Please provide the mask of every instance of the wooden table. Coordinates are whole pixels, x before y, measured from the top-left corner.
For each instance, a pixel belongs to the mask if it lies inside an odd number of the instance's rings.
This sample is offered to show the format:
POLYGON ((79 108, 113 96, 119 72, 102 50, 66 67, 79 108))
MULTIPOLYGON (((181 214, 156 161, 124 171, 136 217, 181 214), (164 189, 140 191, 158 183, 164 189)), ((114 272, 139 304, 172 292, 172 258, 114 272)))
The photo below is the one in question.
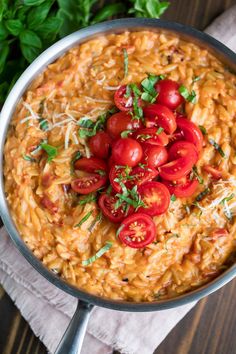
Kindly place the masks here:
MULTIPOLYGON (((222 289, 214 294, 200 301, 187 315, 171 332, 154 353, 156 354, 236 354, 236 337, 234 331, 236 324, 236 315, 233 314, 236 307, 236 279, 222 289)), ((42 343, 35 337, 28 324, 21 316, 19 312, 11 300, 0 286, 0 353, 5 354, 46 354, 46 350, 42 343)), ((190 25, 202 30, 218 15, 233 4, 236 4, 236 0, 170 0, 171 6, 163 18, 174 21, 190 25)), ((142 354, 142 350, 140 347, 140 354, 142 354)))

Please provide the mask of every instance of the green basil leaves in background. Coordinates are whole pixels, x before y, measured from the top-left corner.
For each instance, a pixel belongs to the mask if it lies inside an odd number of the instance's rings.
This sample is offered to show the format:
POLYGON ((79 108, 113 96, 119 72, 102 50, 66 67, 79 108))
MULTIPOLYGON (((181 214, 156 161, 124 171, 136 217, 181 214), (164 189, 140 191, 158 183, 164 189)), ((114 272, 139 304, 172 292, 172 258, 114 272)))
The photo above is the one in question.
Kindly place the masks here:
POLYGON ((100 1, 96 0, 0 0, 0 108, 3 103, 8 93, 18 78, 28 65, 44 50, 57 40, 81 28, 115 17, 122 17, 131 12, 135 17, 148 17, 159 18, 169 6, 169 2, 157 0, 128 0, 125 5, 123 1, 111 3, 102 6, 100 1))

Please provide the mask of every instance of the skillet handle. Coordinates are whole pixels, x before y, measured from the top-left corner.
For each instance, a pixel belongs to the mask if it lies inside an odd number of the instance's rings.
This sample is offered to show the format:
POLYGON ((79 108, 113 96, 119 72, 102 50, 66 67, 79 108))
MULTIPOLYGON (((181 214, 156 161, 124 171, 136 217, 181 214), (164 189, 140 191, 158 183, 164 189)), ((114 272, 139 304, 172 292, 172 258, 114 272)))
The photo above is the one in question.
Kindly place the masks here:
POLYGON ((83 340, 85 335, 88 322, 93 305, 83 301, 79 301, 75 312, 56 350, 54 354, 79 354, 81 351, 83 340))

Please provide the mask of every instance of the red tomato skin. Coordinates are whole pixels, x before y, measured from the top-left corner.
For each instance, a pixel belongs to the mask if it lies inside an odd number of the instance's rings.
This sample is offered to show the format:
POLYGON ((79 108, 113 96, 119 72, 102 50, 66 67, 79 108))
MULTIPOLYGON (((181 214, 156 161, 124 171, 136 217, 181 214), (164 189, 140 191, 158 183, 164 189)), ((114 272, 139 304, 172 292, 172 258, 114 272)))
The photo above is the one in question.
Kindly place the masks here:
POLYGON ((119 234, 119 238, 121 242, 128 246, 132 248, 142 248, 153 242, 154 239, 156 234, 156 228, 154 223, 151 217, 146 214, 140 213, 134 213, 126 218, 121 224, 121 230, 119 234), (146 234, 146 237, 142 240, 138 241, 132 239, 129 235, 129 226, 133 226, 131 225, 135 223, 136 225, 142 223, 142 228, 146 234))
POLYGON ((105 132, 101 131, 102 132, 99 132, 94 136, 90 138, 88 144, 91 151, 93 155, 97 157, 102 159, 106 159, 109 155, 110 148, 112 143, 112 140, 110 136, 105 132))
POLYGON ((192 122, 185 118, 179 117, 175 120, 177 121, 177 125, 183 135, 184 139, 194 144, 195 145, 198 152, 199 153, 201 152, 203 144, 203 136, 201 130, 192 122))
MULTIPOLYGON (((119 87, 119 88, 115 93, 114 97, 114 101, 117 108, 121 111, 127 112, 133 110, 133 94, 131 94, 131 96, 127 98, 123 96, 126 94, 127 85, 123 85, 119 87)), ((140 98, 138 101, 138 105, 141 106, 142 102, 142 101, 140 98)))
POLYGON ((130 180, 126 183, 127 188, 131 189, 132 188, 136 185, 138 186, 142 185, 142 184, 152 180, 158 176, 158 171, 152 167, 144 168, 137 166, 132 171, 130 175, 135 177, 134 179, 130 180))
POLYGON ((167 135, 163 131, 159 134, 157 134, 158 128, 143 128, 145 129, 140 129, 133 133, 133 138, 137 140, 141 143, 149 144, 153 145, 164 146, 168 145, 169 139, 167 135), (148 136, 151 136, 149 139, 148 136))
POLYGON ((143 109, 144 115, 146 122, 146 127, 150 128, 152 127, 159 126, 163 128, 167 134, 173 134, 177 127, 175 115, 173 113, 168 107, 158 104, 152 104, 150 105, 149 105, 143 109))
POLYGON ((106 182, 107 178, 99 175, 100 174, 92 174, 92 175, 79 178, 72 181, 71 184, 72 189, 76 192, 83 195, 88 194, 97 190, 106 184, 106 182))
POLYGON ((103 160, 96 157, 92 157, 88 158, 84 157, 79 159, 74 163, 74 166, 75 170, 79 170, 84 171, 89 173, 93 173, 97 171, 95 170, 102 170, 106 171, 107 170, 107 166, 105 162, 103 160))
POLYGON ((158 93, 157 97, 156 102, 161 104, 167 107, 172 110, 175 110, 178 106, 184 102, 184 100, 178 90, 180 85, 176 82, 172 80, 166 79, 162 80, 161 80, 156 83, 155 88, 158 93))
POLYGON ((111 222, 115 223, 119 223, 123 220, 126 219, 124 218, 132 213, 133 213, 134 209, 132 206, 130 206, 126 216, 121 207, 117 209, 114 208, 114 205, 117 200, 117 199, 114 195, 110 195, 104 194, 99 197, 98 204, 101 209, 103 213, 111 222))
POLYGON ((139 195, 140 193, 141 198, 147 206, 147 208, 141 207, 139 208, 139 212, 147 214, 151 216, 155 216, 160 215, 166 212, 169 206, 170 202, 170 194, 168 188, 163 184, 159 182, 152 181, 141 185, 138 189, 139 195), (149 205, 148 200, 148 196, 152 197, 151 198, 151 202, 149 205), (154 196, 156 196, 155 201, 156 202, 153 202, 154 196))
POLYGON ((213 243, 214 242, 218 240, 218 238, 222 237, 226 237, 230 234, 229 233, 225 228, 217 228, 213 231, 212 236, 213 243))
POLYGON ((112 148, 112 157, 114 161, 117 165, 126 165, 132 167, 136 166, 141 160, 143 155, 142 147, 141 146, 138 141, 135 140, 131 138, 126 138, 122 139, 122 138, 116 141, 112 148))
POLYGON ((120 135, 123 131, 128 130, 134 130, 139 129, 143 126, 142 122, 138 119, 132 119, 132 117, 129 113, 125 112, 118 112, 113 115, 108 119, 106 127, 107 128, 107 132, 113 139, 117 139, 120 138, 120 135))
POLYGON ((169 152, 169 159, 170 161, 175 160, 181 157, 186 157, 186 156, 193 160, 193 164, 195 164, 197 162, 198 158, 198 153, 196 149, 195 145, 187 141, 180 140, 176 142, 170 147, 168 154, 169 152))
POLYGON ((143 144, 143 150, 144 154, 142 162, 145 164, 147 164, 149 167, 156 168, 166 163, 168 159, 168 154, 166 148, 162 146, 157 146, 149 144, 143 144))
POLYGON ((203 167, 204 171, 205 171, 212 176, 213 179, 217 180, 221 178, 222 178, 222 172, 216 168, 210 165, 206 165, 203 167))
POLYGON ((192 160, 187 157, 182 157, 180 158, 172 161, 167 163, 168 164, 163 165, 159 168, 160 176, 164 179, 168 180, 173 181, 177 180, 187 175, 191 170, 193 166, 194 165, 192 160))
POLYGON ((170 193, 170 194, 174 194, 176 197, 180 198, 184 198, 191 197, 196 191, 199 185, 199 183, 196 179, 194 180, 187 180, 185 183, 181 184, 174 184, 169 181, 162 180, 162 182, 168 189, 170 193))

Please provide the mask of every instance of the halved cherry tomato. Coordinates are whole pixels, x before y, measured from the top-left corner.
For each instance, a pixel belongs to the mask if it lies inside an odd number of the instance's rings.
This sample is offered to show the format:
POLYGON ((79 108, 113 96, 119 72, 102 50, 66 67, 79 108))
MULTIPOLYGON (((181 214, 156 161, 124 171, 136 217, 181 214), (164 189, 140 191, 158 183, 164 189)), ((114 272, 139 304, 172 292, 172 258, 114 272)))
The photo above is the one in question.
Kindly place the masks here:
POLYGON ((160 174, 160 176, 164 179, 174 181, 179 179, 188 174, 191 170, 194 164, 192 160, 187 157, 184 157, 177 159, 170 162, 164 165, 163 165, 159 168, 160 174))
POLYGON ((183 98, 180 94, 178 90, 179 89, 179 85, 177 82, 167 79, 163 80, 159 80, 155 86, 155 88, 158 93, 157 100, 155 101, 173 110, 175 110, 180 104, 184 102, 183 98))
POLYGON ((167 135, 162 131, 160 133, 159 128, 143 128, 145 129, 140 129, 133 133, 133 137, 141 143, 145 143, 154 145, 165 146, 168 144, 169 140, 167 135))
POLYGON ((94 136, 90 138, 88 143, 89 145, 90 151, 91 149, 92 154, 99 158, 104 159, 105 159, 108 157, 110 148, 112 143, 112 139, 111 138, 106 132, 102 131, 100 131, 94 136))
POLYGON ((145 164, 147 164, 149 167, 156 168, 162 165, 167 162, 168 158, 168 154, 166 148, 162 146, 158 146, 149 144, 144 144, 143 149, 144 154, 142 162, 145 164))
POLYGON ((135 140, 130 138, 126 138, 122 139, 122 138, 116 141, 112 148, 112 157, 115 163, 119 165, 126 165, 132 167, 136 165, 141 161, 143 154, 142 148, 138 141, 135 140))
POLYGON ((152 181, 141 185, 138 189, 140 196, 146 207, 141 207, 139 208, 139 212, 145 213, 151 216, 160 215, 166 212, 169 206, 170 202, 170 195, 169 191, 165 185, 159 182, 152 181))
POLYGON ((222 178, 222 172, 216 168, 210 165, 205 165, 203 168, 205 171, 213 177, 213 179, 217 179, 215 180, 222 178))
POLYGON ((106 176, 102 176, 98 174, 90 174, 92 175, 82 177, 74 180, 71 182, 71 186, 74 191, 80 194, 87 194, 93 192, 97 190, 106 184, 106 180, 107 180, 106 176))
POLYGON ((122 222, 120 227, 119 238, 121 242, 132 248, 142 248, 153 242, 156 234, 156 228, 154 223, 151 217, 145 214, 141 213, 136 213, 129 216, 122 222))
MULTIPOLYGON (((114 101, 117 108, 121 111, 129 111, 133 110, 133 98, 134 96, 132 92, 129 97, 125 97, 127 89, 127 85, 122 85, 115 93, 114 97, 114 101)), ((139 98, 138 103, 140 105, 141 105, 141 101, 139 98)))
POLYGON ((151 104, 144 108, 143 110, 146 123, 146 127, 150 128, 158 126, 162 127, 165 131, 165 132, 169 134, 173 134, 177 127, 175 115, 173 113, 169 108, 159 104, 151 104))
POLYGON ((114 223, 118 223, 122 221, 126 217, 132 213, 133 213, 134 209, 132 206, 128 205, 126 209, 126 204, 122 204, 119 208, 115 208, 115 205, 118 199, 114 195, 110 195, 104 194, 102 195, 101 195, 98 201, 99 206, 101 209, 103 213, 110 221, 114 223))
POLYGON ((192 122, 185 118, 179 117, 177 117, 176 122, 177 120, 177 125, 181 132, 182 132, 184 139, 192 143, 196 146, 197 151, 199 152, 202 150, 203 140, 203 136, 201 130, 192 122))
POLYGON ((139 186, 146 182, 153 180, 158 175, 158 171, 157 170, 153 168, 148 166, 147 168, 146 165, 143 169, 143 167, 136 166, 138 167, 133 168, 130 174, 130 178, 131 177, 127 182, 126 184, 127 188, 131 189, 132 187, 136 185, 139 186))
POLYGON ((162 182, 168 189, 170 193, 170 194, 174 194, 176 197, 181 198, 186 198, 191 196, 195 193, 199 183, 196 179, 192 180, 187 179, 185 183, 179 184, 175 184, 170 181, 168 181, 162 180, 162 182))
POLYGON ((198 158, 198 153, 196 149, 195 145, 187 141, 185 141, 181 140, 176 142, 170 147, 169 152, 169 160, 175 160, 181 157, 186 157, 186 156, 193 160, 193 164, 195 164, 197 162, 198 158))
POLYGON ((133 119, 131 115, 129 113, 125 112, 118 112, 113 115, 108 119, 107 124, 107 131, 110 136, 114 139, 120 138, 120 135, 122 131, 129 130, 135 130, 140 128, 143 126, 141 120, 137 119, 133 119))
POLYGON ((100 170, 104 170, 104 172, 107 168, 107 166, 105 162, 101 159, 94 157, 89 158, 83 157, 75 162, 74 166, 75 170, 79 170, 84 171, 89 173, 93 173, 100 170))
POLYGON ((113 165, 110 170, 109 175, 110 182, 113 188, 116 192, 121 192, 122 190, 121 186, 120 185, 118 181, 117 183, 117 179, 121 180, 124 185, 126 185, 128 179, 132 169, 128 167, 124 166, 119 166, 113 165))

